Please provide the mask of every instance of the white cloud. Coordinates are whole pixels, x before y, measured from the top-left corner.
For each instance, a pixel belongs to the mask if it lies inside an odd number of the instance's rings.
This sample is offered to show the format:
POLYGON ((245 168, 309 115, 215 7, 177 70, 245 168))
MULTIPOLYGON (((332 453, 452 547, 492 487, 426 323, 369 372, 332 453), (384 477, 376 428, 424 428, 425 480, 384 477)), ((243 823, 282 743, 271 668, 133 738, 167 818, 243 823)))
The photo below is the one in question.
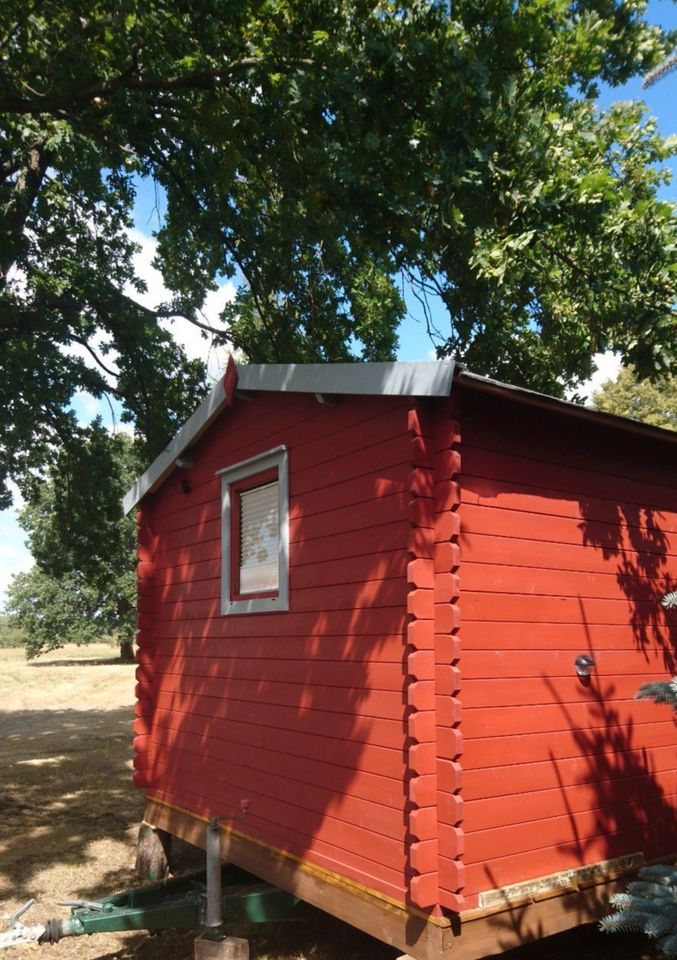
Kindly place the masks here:
POLYGON ((4 607, 6 598, 6 590, 13 575, 18 572, 28 570, 34 563, 25 542, 25 536, 18 523, 18 515, 24 503, 18 490, 12 485, 12 490, 14 497, 14 503, 12 507, 0 513, 0 610, 4 607))
MULTIPOLYGON (((230 350, 226 347, 214 345, 212 337, 184 318, 177 317, 161 321, 162 325, 183 348, 190 359, 201 359, 206 365, 209 379, 215 381, 223 374, 230 350)), ((131 298, 148 307, 155 308, 170 299, 170 294, 164 284, 160 273, 152 264, 157 252, 157 241, 135 228, 129 233, 140 248, 133 258, 136 275, 146 284, 146 292, 140 293, 130 287, 125 291, 131 298)), ((101 416, 111 431, 133 433, 133 425, 112 422, 109 404, 105 399, 98 399, 83 391, 77 391, 72 401, 79 423, 88 424, 97 416, 101 416)), ((221 326, 220 315, 224 307, 235 295, 235 286, 228 282, 208 293, 200 312, 204 321, 208 324, 217 327, 221 326)), ((114 351, 104 354, 101 345, 106 337, 100 333, 90 341, 90 345, 107 367, 117 374, 116 355, 114 351)), ((64 352, 82 359, 89 367, 102 372, 87 348, 77 343, 63 348, 64 352)), ((113 378, 103 373, 104 378, 110 383, 114 382, 113 378)))
POLYGON ((584 382, 576 392, 587 397, 590 405, 592 396, 607 380, 615 380, 621 368, 621 355, 609 352, 595 354, 593 358, 595 364, 596 370, 590 379, 584 382))
MULTIPOLYGON (((201 359, 206 363, 209 377, 216 380, 225 368, 229 352, 227 347, 213 345, 212 337, 184 318, 173 318, 161 322, 163 327, 168 330, 183 348, 190 359, 201 359)), ((157 242, 134 227, 131 232, 132 238, 141 248, 134 258, 135 273, 146 285, 146 293, 140 294, 130 289, 126 291, 132 298, 146 306, 153 308, 170 299, 170 294, 164 284, 160 272, 151 265, 157 253, 157 242)), ((235 286, 228 282, 208 293, 200 311, 205 323, 214 326, 220 326, 220 314, 226 304, 235 297, 235 286)))
MULTIPOLYGON (((15 502, 13 507, 0 513, 0 611, 4 607, 7 587, 13 574, 29 569, 33 562, 17 519, 22 503, 18 490, 14 490, 15 502)), ((206 365, 209 378, 215 381, 224 371, 230 350, 226 347, 213 345, 211 336, 206 336, 193 324, 181 317, 161 322, 182 346, 190 359, 202 359, 206 365)), ((136 274, 146 283, 146 290, 142 295, 129 288, 126 293, 142 304, 154 308, 171 298, 159 272, 151 265, 157 251, 157 242, 137 229, 132 229, 131 236, 141 248, 134 258, 136 274)), ((109 403, 104 399, 98 399, 83 391, 77 391, 73 398, 73 407, 80 423, 90 423, 97 415, 101 416, 111 432, 133 433, 133 426, 116 420, 113 424, 109 403)), ((220 326, 220 314, 225 304, 235 297, 235 287, 230 281, 207 293, 201 312, 206 324, 220 326)), ((114 379, 103 372, 87 348, 79 344, 71 344, 62 348, 64 353, 81 358, 87 366, 100 372, 109 383, 114 379)), ((115 352, 103 353, 101 346, 106 336, 99 334, 89 344, 106 366, 117 373, 115 352)), ((21 271, 12 271, 9 279, 14 291, 20 294, 25 293, 25 279, 21 271)))

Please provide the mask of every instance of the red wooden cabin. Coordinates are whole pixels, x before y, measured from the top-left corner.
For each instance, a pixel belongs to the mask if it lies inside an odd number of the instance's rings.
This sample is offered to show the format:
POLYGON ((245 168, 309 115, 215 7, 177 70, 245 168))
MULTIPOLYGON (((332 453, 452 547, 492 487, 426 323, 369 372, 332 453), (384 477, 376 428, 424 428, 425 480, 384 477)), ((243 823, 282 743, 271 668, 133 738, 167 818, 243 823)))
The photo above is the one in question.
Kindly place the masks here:
POLYGON ((610 885, 645 861, 675 854, 675 728, 667 709, 632 699, 640 683, 675 672, 675 620, 658 603, 677 578, 677 435, 488 380, 445 363, 229 367, 225 377, 125 499, 126 510, 137 507, 139 526, 139 655, 135 783, 147 792, 146 819, 159 828, 202 844, 206 817, 222 816, 224 857, 420 958, 476 958, 590 918, 605 902, 610 885), (579 677, 574 662, 583 654, 594 660, 590 677, 579 677), (245 819, 236 819, 243 800, 250 802, 245 819))

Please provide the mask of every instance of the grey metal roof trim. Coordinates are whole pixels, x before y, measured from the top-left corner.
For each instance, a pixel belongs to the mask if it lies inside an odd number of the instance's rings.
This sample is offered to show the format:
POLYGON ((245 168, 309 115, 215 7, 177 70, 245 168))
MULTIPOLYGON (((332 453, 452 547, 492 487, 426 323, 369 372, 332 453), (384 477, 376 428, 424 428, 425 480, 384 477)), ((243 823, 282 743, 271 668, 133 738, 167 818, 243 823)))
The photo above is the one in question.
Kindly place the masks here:
MULTIPOLYGON (((237 389, 242 391, 293 392, 338 395, 448 396, 452 387, 455 365, 453 359, 444 361, 316 364, 274 364, 237 366, 237 389)), ((174 468, 176 459, 199 438, 227 404, 223 384, 220 380, 163 452, 157 458, 123 498, 123 509, 126 515, 138 504, 145 495, 158 487, 174 468)))
MULTIPOLYGON (((472 373, 448 361, 374 363, 245 365, 237 368, 238 376, 237 389, 247 391, 312 393, 326 395, 380 395, 434 397, 449 396, 454 378, 468 387, 501 396, 544 409, 554 411, 672 445, 677 445, 677 432, 651 426, 626 418, 594 410, 584 406, 472 373)), ((123 511, 128 514, 146 494, 155 490, 174 469, 176 459, 199 438, 228 403, 222 381, 219 381, 163 452, 156 459, 123 499, 123 511)))
POLYGON ((465 368, 457 366, 456 380, 474 389, 500 396, 508 397, 525 404, 547 410, 558 411, 564 414, 648 438, 652 438, 673 445, 677 445, 677 432, 643 423, 633 419, 596 410, 571 401, 563 400, 522 387, 516 386, 471 372, 465 368))
POLYGON ((305 392, 323 394, 427 396, 449 396, 455 367, 453 359, 447 361, 303 364, 271 364, 238 366, 238 389, 247 390, 305 392))
POLYGON ((193 443, 197 440, 226 405, 227 401, 222 380, 219 380, 207 396, 166 447, 153 462, 143 475, 138 478, 123 499, 123 510, 126 515, 134 508, 147 493, 156 488, 174 469, 176 459, 193 443))

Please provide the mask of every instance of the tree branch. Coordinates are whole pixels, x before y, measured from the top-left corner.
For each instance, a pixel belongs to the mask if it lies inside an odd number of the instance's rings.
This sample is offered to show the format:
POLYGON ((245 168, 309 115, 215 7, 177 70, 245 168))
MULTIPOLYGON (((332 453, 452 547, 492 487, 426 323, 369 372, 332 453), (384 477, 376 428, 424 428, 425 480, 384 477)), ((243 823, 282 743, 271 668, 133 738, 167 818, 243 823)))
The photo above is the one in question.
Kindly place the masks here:
POLYGON ((4 286, 9 272, 17 257, 26 222, 42 184, 49 162, 49 156, 43 148, 45 142, 39 141, 30 148, 27 163, 20 172, 13 190, 11 199, 5 208, 4 216, 5 228, 8 238, 6 245, 0 253, 0 286, 4 286))
MULTIPOLYGON (((118 377, 118 373, 106 366, 86 340, 70 332, 67 337, 73 342, 80 344, 90 355, 101 369, 109 376, 115 379, 118 377)), ((114 388, 111 388, 112 392, 115 392, 114 388)))
MULTIPOLYGON (((91 104, 102 107, 108 98, 121 91, 173 91, 189 89, 205 89, 216 83, 229 79, 234 73, 263 65, 266 61, 253 57, 244 57, 224 67, 189 71, 183 74, 145 77, 126 72, 109 81, 98 81, 82 89, 75 90, 57 96, 37 93, 31 98, 8 95, 0 97, 0 114, 23 114, 38 115, 46 113, 60 113, 79 104, 91 104)), ((314 60, 300 59, 293 62, 293 66, 313 66, 314 60)))

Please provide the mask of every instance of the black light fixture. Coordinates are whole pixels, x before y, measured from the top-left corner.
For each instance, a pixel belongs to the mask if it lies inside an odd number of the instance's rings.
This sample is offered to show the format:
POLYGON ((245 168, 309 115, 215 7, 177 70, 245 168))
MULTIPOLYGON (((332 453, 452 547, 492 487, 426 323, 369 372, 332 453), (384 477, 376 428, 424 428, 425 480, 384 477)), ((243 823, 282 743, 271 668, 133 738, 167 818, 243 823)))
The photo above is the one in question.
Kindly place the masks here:
POLYGON ((575 658, 574 664, 577 676, 582 679, 589 679, 592 673, 595 663, 594 659, 590 656, 586 654, 581 654, 575 658))
MULTIPOLYGON (((192 469, 195 465, 195 461, 192 452, 189 450, 180 454, 174 461, 176 467, 184 471, 192 469)), ((184 473, 181 477, 181 488, 184 494, 190 493, 191 487, 188 479, 184 473)))

